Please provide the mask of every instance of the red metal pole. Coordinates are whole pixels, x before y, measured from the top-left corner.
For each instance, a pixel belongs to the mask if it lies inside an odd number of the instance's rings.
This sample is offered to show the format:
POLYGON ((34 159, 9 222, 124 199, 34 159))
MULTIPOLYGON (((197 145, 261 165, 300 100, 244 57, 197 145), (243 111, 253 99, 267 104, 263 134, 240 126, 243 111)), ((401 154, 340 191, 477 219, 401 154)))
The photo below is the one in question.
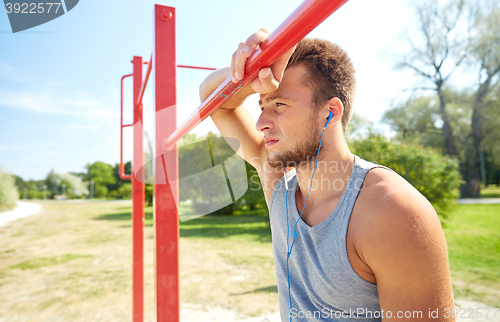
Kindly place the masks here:
POLYGON ((142 57, 134 56, 133 61, 133 68, 134 82, 133 86, 134 118, 133 124, 135 125, 133 132, 134 149, 132 167, 132 194, 133 206, 132 219, 133 241, 133 322, 142 322, 144 315, 144 201, 145 197, 144 170, 143 166, 144 162, 143 145, 143 132, 142 128, 143 118, 143 112, 142 103, 137 103, 142 84, 142 73, 143 61, 142 57), (143 179, 140 182, 137 178, 143 179))
POLYGON ((176 142, 180 139, 236 93, 245 85, 256 77, 261 68, 269 66, 288 50, 296 44, 318 25, 344 4, 348 0, 306 0, 273 32, 269 36, 268 40, 262 43, 260 47, 249 60, 246 65, 245 76, 241 81, 236 84, 232 82, 229 76, 200 106, 175 132, 164 140, 163 147, 169 150, 172 148, 172 144, 176 142))
POLYGON ((179 282, 179 251, 178 247, 179 233, 179 218, 176 203, 178 199, 178 154, 174 143, 174 150, 166 154, 161 145, 162 139, 169 136, 177 128, 176 115, 176 79, 175 18, 175 8, 158 5, 155 5, 154 19, 155 23, 154 54, 155 76, 155 130, 156 140, 155 155, 157 156, 155 164, 154 207, 155 238, 156 248, 156 290, 157 318, 158 322, 172 321, 176 322, 180 321, 179 282))
POLYGON ((124 180, 131 180, 132 176, 130 174, 126 175, 124 172, 123 155, 123 128, 128 126, 132 126, 134 124, 130 124, 124 125, 123 122, 123 90, 124 80, 125 78, 133 76, 133 74, 126 74, 128 75, 124 75, 121 79, 121 87, 120 108, 120 115, 121 113, 120 120, 120 157, 119 174, 120 178, 124 180))
POLYGON ((149 78, 152 68, 152 55, 151 55, 149 63, 145 62, 144 64, 148 64, 148 68, 146 74, 145 80, 142 83, 139 94, 139 97, 137 101, 137 104, 141 105, 142 104, 142 100, 146 87, 148 83, 149 78))
POLYGON ((210 70, 215 70, 218 68, 206 67, 198 66, 182 65, 177 65, 178 68, 186 68, 193 69, 210 70))

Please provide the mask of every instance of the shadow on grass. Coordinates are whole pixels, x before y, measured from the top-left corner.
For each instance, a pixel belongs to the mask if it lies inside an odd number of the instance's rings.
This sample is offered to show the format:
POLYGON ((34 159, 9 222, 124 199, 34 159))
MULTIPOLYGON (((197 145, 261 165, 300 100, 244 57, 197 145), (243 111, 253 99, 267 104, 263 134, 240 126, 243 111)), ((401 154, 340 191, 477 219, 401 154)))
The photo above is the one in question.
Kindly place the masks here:
POLYGON ((263 293, 278 292, 277 285, 273 285, 271 286, 255 289, 254 290, 240 293, 232 293, 228 295, 233 296, 244 295, 254 293, 263 293))
MULTIPOLYGON (((98 220, 122 221, 131 221, 131 212, 124 212, 122 213, 117 213, 105 214, 94 217, 93 219, 98 220)), ((145 226, 153 226, 152 213, 145 212, 145 226)), ((120 227, 126 228, 131 227, 131 224, 122 226, 120 227)))
MULTIPOLYGON (((187 238, 223 238, 233 236, 240 236, 245 239, 250 239, 262 242, 271 242, 271 235, 267 213, 259 215, 248 215, 218 216, 208 215, 180 223, 180 237, 187 238)), ((120 227, 127 228, 131 227, 131 212, 120 212, 116 213, 105 214, 94 217, 95 220, 123 221, 128 223, 120 227)), ((149 227, 153 226, 153 217, 152 212, 145 211, 145 226, 149 227)))
POLYGON ((267 215, 245 215, 223 216, 212 216, 208 215, 180 223, 180 236, 187 238, 195 237, 196 238, 222 238, 241 235, 241 237, 256 240, 262 242, 271 242, 271 235, 269 223, 267 215))

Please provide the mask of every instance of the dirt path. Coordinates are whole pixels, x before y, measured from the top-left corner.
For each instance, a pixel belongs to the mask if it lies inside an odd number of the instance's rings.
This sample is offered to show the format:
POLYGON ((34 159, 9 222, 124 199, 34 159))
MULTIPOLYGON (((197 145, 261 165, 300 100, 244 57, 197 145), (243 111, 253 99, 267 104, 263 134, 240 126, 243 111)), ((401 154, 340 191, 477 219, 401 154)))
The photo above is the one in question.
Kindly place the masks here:
POLYGON ((16 207, 10 211, 6 211, 0 212, 0 227, 6 225, 10 222, 15 220, 36 214, 41 210, 41 204, 37 203, 21 201, 18 201, 16 207))

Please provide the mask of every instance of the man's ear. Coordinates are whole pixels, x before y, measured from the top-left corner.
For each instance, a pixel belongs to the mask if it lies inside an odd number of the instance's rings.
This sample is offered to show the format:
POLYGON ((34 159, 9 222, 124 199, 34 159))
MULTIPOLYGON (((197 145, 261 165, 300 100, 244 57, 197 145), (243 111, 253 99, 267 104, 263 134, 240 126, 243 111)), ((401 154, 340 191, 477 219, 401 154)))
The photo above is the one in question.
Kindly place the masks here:
POLYGON ((343 113, 343 105, 340 99, 336 97, 332 97, 328 102, 328 108, 329 112, 331 112, 333 116, 329 122, 330 124, 334 124, 341 120, 343 113))

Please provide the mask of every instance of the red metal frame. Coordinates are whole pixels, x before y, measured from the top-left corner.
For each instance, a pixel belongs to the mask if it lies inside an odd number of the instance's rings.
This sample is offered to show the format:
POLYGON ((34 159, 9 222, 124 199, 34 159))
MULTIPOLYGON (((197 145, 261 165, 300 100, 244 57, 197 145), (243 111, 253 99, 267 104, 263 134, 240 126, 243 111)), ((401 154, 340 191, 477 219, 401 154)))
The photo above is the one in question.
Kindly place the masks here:
POLYGON ((144 162, 143 145, 143 114, 142 103, 138 98, 142 94, 147 82, 147 78, 143 84, 142 77, 142 70, 143 64, 142 57, 134 56, 132 61, 133 65, 133 73, 121 77, 120 123, 120 158, 119 175, 122 180, 132 180, 132 199, 133 203, 132 218, 133 260, 132 266, 133 286, 133 305, 132 310, 134 322, 142 322, 144 314, 144 208, 144 199, 145 195, 144 182, 144 171, 143 167, 144 162), (123 91, 124 79, 128 77, 133 77, 133 124, 123 124, 123 91), (132 174, 124 174, 123 151, 123 127, 133 126, 133 149, 132 174))
POLYGON ((128 75, 124 75, 121 79, 121 89, 120 110, 120 156, 119 175, 122 180, 131 180, 132 177, 131 174, 126 174, 124 173, 123 152, 123 128, 126 127, 134 125, 132 124, 128 124, 124 125, 123 122, 123 88, 124 80, 125 78, 133 76, 133 74, 126 74, 128 75))
POLYGON ((145 79, 141 86, 138 97, 137 103, 135 104, 139 105, 143 104, 142 103, 143 96, 147 85, 152 68, 152 55, 151 55, 149 63, 145 62, 144 63, 144 64, 148 64, 148 68, 147 70, 145 79))
POLYGON ((123 127, 140 124, 134 127, 134 156, 133 165, 140 167, 144 164, 142 141, 142 100, 152 68, 154 58, 155 70, 155 154, 154 172, 155 180, 153 196, 155 240, 155 263, 157 318, 159 322, 180 320, 179 279, 179 216, 176 204, 178 197, 178 164, 177 141, 197 125, 245 85, 257 76, 260 69, 271 64, 348 0, 306 0, 276 29, 249 60, 246 66, 244 79, 235 85, 230 78, 226 79, 212 95, 178 128, 176 123, 176 67, 210 70, 214 68, 176 64, 175 37, 175 8, 155 4, 154 17, 154 50, 149 62, 143 62, 141 57, 134 57, 134 73, 121 77, 121 117, 120 178, 133 180, 133 235, 134 255, 133 272, 134 302, 133 311, 134 321, 142 321, 144 301, 143 292, 143 254, 144 204, 144 183, 139 183, 138 178, 143 179, 145 174, 134 167, 131 175, 124 175, 123 154, 123 127), (134 75, 134 124, 123 125, 123 79, 134 75), (149 64, 144 83, 142 79, 142 64, 149 64))
POLYGON ((217 68, 205 67, 197 66, 181 65, 177 65, 178 68, 188 68, 193 69, 210 70, 217 70, 217 68))
POLYGON ((230 76, 197 108, 185 122, 163 141, 163 147, 167 150, 172 149, 173 144, 179 140, 197 125, 200 123, 238 91, 257 76, 258 72, 264 67, 269 66, 282 55, 296 44, 317 26, 348 0, 306 0, 273 32, 269 35, 268 40, 262 43, 257 51, 249 60, 246 65, 245 72, 245 76, 239 83, 233 83, 230 76))
MULTIPOLYGON (((132 190, 133 210, 132 214, 133 248, 133 321, 138 322, 142 322, 144 314, 144 217, 145 188, 144 179, 144 170, 143 133, 143 112, 142 103, 139 99, 139 95, 143 95, 143 90, 147 84, 147 79, 143 82, 142 78, 143 62, 142 57, 134 56, 133 61, 134 80, 133 89, 134 115, 134 131, 133 135, 134 149, 132 164, 132 190)), ((150 71, 151 64, 147 70, 150 71)))
POLYGON ((154 38, 155 90, 155 133, 156 137, 155 156, 155 181, 153 194, 156 255, 156 289, 157 321, 180 321, 179 312, 180 308, 179 289, 179 251, 178 247, 179 231, 179 217, 176 202, 178 198, 178 155, 175 143, 173 145, 174 149, 167 155, 161 146, 161 138, 168 137, 177 128, 176 99, 176 54, 175 23, 176 19, 175 8, 158 5, 155 5, 154 18, 155 33, 154 38))

